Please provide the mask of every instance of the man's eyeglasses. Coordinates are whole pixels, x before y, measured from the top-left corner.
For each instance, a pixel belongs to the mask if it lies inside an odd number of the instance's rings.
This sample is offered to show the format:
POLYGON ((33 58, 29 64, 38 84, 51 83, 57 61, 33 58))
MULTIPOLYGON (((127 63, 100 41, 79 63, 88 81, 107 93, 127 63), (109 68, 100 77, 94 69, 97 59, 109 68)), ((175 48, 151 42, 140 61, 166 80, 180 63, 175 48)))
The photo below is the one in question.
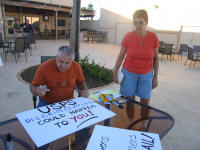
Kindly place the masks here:
POLYGON ((144 24, 144 21, 134 21, 135 26, 136 25, 139 24, 140 25, 144 24))

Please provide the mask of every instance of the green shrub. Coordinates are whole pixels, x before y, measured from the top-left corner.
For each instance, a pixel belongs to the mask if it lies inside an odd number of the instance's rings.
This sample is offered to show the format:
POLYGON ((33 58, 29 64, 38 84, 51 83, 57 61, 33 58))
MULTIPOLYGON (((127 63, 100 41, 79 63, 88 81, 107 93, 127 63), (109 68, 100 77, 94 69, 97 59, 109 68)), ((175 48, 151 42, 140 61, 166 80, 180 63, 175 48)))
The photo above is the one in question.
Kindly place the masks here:
POLYGON ((102 81, 106 83, 111 83, 113 80, 113 71, 104 67, 105 66, 100 66, 98 63, 97 65, 93 59, 90 64, 90 56, 85 56, 85 57, 80 59, 80 61, 79 61, 85 75, 85 73, 86 73, 90 75, 92 77, 98 80, 102 81))

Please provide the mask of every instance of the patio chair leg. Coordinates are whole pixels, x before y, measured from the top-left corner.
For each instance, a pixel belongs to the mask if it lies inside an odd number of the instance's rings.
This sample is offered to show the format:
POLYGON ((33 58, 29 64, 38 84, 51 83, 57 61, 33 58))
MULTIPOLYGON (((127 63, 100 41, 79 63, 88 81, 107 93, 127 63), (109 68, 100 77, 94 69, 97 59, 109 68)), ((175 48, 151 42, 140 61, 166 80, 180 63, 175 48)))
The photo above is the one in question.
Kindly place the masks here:
POLYGON ((18 56, 18 60, 20 57, 20 53, 16 53, 18 56))
POLYGON ((193 66, 195 66, 196 62, 196 61, 195 59, 193 66))
POLYGON ((185 60, 187 61, 183 64, 186 65, 188 59, 185 60))
POLYGON ((32 49, 28 49, 30 50, 30 56, 32 56, 32 51, 31 53, 32 49))
POLYGON ((6 55, 7 55, 5 50, 5 62, 6 60, 6 55))
POLYGON ((27 55, 25 50, 25 55, 26 61, 27 63, 27 55))
POLYGON ((189 68, 190 68, 192 64, 192 60, 189 66, 189 68))
POLYGON ((17 64, 17 57, 16 59, 17 52, 15 55, 15 61, 17 64))

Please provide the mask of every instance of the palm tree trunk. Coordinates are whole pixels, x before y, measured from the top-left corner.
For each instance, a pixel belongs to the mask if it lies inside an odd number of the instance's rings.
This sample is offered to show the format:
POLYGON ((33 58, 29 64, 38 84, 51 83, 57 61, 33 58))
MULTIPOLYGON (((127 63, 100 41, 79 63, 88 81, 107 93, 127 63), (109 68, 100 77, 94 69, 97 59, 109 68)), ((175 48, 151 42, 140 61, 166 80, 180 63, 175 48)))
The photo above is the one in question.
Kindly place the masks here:
POLYGON ((78 63, 79 61, 79 40, 80 24, 80 6, 81 0, 73 0, 72 16, 71 27, 70 42, 70 48, 74 51, 75 55, 75 59, 78 63))

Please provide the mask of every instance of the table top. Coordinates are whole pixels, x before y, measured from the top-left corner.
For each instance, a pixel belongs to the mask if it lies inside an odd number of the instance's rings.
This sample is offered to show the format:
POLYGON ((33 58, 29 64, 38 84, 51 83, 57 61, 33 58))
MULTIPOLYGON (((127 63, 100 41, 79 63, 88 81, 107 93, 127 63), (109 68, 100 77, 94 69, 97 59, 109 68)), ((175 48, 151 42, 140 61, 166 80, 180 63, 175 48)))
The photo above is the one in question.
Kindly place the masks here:
POLYGON ((15 42, 14 38, 13 40, 6 40, 5 43, 15 43, 15 42))
MULTIPOLYGON (((153 107, 142 104, 136 101, 132 101, 128 100, 128 102, 123 104, 123 108, 120 108, 113 104, 109 105, 104 105, 104 106, 117 114, 116 116, 98 123, 98 124, 103 125, 126 129, 135 130, 140 130, 144 126, 145 131, 159 134, 160 138, 164 137, 174 125, 174 118, 167 113, 153 107), (141 118, 141 115, 143 110, 149 111, 149 115, 141 118)), ((2 150, 6 149, 5 139, 7 134, 11 133, 13 137, 13 148, 23 150, 30 149, 34 149, 35 147, 34 143, 24 129, 19 121, 15 117, 14 119, 8 120, 0 123, 0 149, 2 150)), ((95 125, 89 127, 75 133, 73 137, 76 139, 73 145, 71 145, 73 149, 77 150, 82 149, 86 149, 86 148, 95 125)), ((68 139, 73 136, 67 136, 50 143, 50 145, 53 149, 60 150, 65 149, 69 147, 68 139)))

